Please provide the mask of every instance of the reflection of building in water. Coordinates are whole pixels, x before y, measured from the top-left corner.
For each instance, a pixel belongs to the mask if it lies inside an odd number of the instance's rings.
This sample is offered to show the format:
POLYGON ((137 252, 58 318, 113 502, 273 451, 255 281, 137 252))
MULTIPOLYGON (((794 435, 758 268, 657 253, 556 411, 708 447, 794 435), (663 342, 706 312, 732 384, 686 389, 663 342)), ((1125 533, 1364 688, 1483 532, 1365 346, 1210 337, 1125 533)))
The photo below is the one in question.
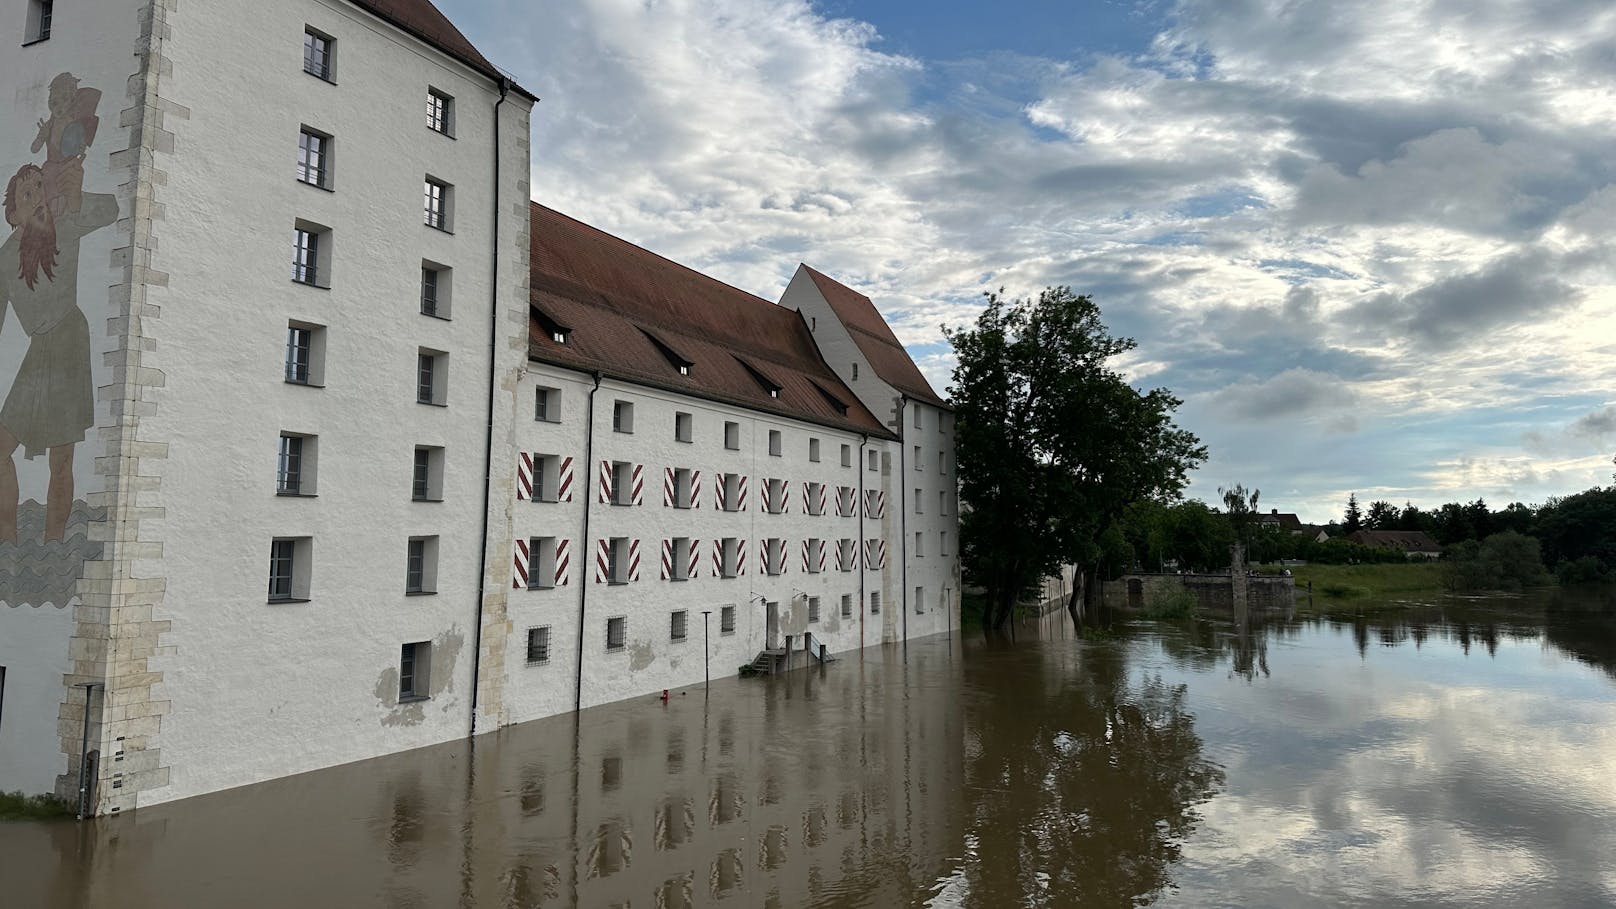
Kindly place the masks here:
POLYGON ((58 856, 41 856, 37 867, 73 869, 56 880, 8 881, 21 905, 143 909, 181 905, 279 906, 292 904, 360 906, 602 906, 807 905, 843 892, 862 895, 861 905, 907 905, 948 869, 960 842, 964 779, 958 660, 942 642, 910 645, 907 670, 896 652, 838 671, 796 673, 758 683, 718 682, 709 701, 696 692, 663 705, 651 697, 592 710, 576 728, 571 717, 551 718, 486 737, 224 792, 109 820, 57 843, 58 856), (238 836, 242 818, 251 818, 256 846, 244 853, 238 836))
MULTIPOLYGON (((960 586, 951 410, 926 381, 870 298, 800 265, 777 306, 529 201, 532 102, 427 0, 87 0, 53 21, 41 3, 10 3, 0 22, 30 39, 0 57, 0 186, 7 199, 0 260, 0 790, 75 792, 80 765, 96 784, 91 811, 116 812, 453 740, 636 695, 700 682, 787 646, 839 653, 943 632, 957 623, 960 586)), ((633 855, 631 838, 602 837, 603 862, 633 855)))

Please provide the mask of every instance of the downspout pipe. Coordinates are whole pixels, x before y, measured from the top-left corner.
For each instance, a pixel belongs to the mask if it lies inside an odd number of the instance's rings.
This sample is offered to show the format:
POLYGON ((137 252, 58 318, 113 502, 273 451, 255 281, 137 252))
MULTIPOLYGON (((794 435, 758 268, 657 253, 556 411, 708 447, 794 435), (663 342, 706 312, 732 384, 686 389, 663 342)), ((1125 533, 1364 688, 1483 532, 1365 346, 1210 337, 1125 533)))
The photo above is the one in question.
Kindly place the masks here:
POLYGON ((508 96, 512 81, 502 76, 499 81, 499 98, 494 107, 492 265, 490 327, 488 349, 489 372, 487 386, 485 438, 485 468, 483 482, 482 521, 472 657, 469 735, 476 736, 479 703, 480 673, 488 560, 494 426, 495 391, 498 375, 497 349, 500 302, 500 225, 502 212, 501 189, 501 110, 508 96))
POLYGON ((853 553, 859 564, 859 606, 860 646, 861 650, 866 646, 865 627, 867 611, 866 594, 866 583, 869 553, 866 548, 866 539, 864 534, 865 496, 866 448, 869 437, 867 433, 861 435, 858 460, 856 467, 859 479, 857 497, 854 504, 858 514, 859 537, 853 553))
POLYGON ((588 568, 593 562, 590 534, 590 520, 595 497, 593 478, 596 470, 593 458, 595 399, 603 378, 602 373, 597 371, 592 373, 593 385, 589 394, 586 424, 586 476, 591 477, 591 482, 583 488, 586 492, 580 549, 574 556, 581 570, 577 619, 576 674, 575 683, 575 716, 581 712, 582 694, 582 678, 587 597, 591 584, 588 568))
POLYGON ((900 601, 903 611, 901 626, 904 646, 907 644, 907 616, 910 610, 908 599, 907 570, 908 565, 907 542, 908 538, 906 492, 908 478, 906 464, 906 451, 908 447, 906 411, 911 399, 905 394, 900 396, 899 423, 900 449, 899 453, 900 533, 900 550, 901 554, 900 571, 900 601))

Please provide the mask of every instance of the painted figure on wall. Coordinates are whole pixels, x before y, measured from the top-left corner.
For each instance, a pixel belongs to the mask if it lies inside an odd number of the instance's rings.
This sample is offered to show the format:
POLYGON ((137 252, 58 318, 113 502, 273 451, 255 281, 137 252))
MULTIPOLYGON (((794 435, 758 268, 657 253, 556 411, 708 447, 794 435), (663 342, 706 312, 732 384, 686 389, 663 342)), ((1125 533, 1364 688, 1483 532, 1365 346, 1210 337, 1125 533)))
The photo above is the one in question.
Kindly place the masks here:
POLYGON ((74 502, 74 452, 95 422, 88 321, 78 305, 78 276, 81 239, 117 220, 119 208, 113 195, 84 193, 84 162, 98 122, 94 112, 101 93, 78 87, 78 80, 65 72, 50 83, 51 119, 41 121, 34 149, 47 151, 44 165, 24 164, 7 180, 3 200, 4 218, 12 232, 0 247, 0 329, 5 325, 8 306, 28 339, 28 347, 0 411, 0 542, 18 543, 19 489, 14 457, 20 447, 28 460, 47 454, 49 467, 43 541, 63 541, 74 502))

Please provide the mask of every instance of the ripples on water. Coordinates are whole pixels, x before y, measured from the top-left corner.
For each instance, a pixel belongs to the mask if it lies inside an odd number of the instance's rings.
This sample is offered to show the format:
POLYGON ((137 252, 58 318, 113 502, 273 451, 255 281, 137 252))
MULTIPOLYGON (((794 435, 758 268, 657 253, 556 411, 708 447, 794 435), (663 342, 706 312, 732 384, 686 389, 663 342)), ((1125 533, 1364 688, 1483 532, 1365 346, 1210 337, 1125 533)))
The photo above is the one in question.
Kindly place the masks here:
POLYGON ((1342 615, 1269 617, 1240 628, 1228 616, 1175 626, 1102 619, 1102 631, 1079 638, 1055 616, 1021 630, 1021 643, 929 640, 766 681, 725 680, 660 701, 641 699, 456 743, 162 806, 90 824, 0 824, 0 905, 9 907, 556 906, 1000 907, 1011 906, 1616 906, 1616 623, 1616 602, 1555 598, 1362 606, 1342 615))

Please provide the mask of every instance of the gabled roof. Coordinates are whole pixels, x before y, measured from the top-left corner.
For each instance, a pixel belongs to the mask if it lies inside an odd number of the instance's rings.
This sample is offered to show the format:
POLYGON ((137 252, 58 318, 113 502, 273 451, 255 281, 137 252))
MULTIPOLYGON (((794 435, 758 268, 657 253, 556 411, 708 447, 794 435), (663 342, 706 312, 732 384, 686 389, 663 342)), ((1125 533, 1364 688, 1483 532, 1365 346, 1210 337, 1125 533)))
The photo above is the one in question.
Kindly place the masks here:
MULTIPOLYGON (((351 0, 354 4, 496 81, 506 77, 428 0, 351 0)), ((531 98, 531 94, 512 82, 512 86, 518 92, 531 98)))
POLYGON ((1426 553, 1443 551, 1441 545, 1423 531, 1382 531, 1364 530, 1351 533, 1347 539, 1351 542, 1375 548, 1383 548, 1426 553))
POLYGON ((1275 525, 1286 531, 1297 533, 1304 531, 1304 526, 1297 515, 1293 513, 1281 513, 1277 509, 1265 514, 1258 514, 1257 518, 1259 523, 1265 525, 1275 525))
POLYGON ((865 408, 823 360, 802 315, 711 278, 536 203, 531 206, 531 305, 540 316, 530 318, 529 355, 532 359, 773 414, 883 438, 896 438, 865 408), (689 374, 684 376, 663 348, 690 362, 689 374), (549 328, 556 325, 567 327, 565 343, 556 342, 549 328))
POLYGON ((869 298, 804 264, 804 268, 819 291, 848 330, 859 349, 882 380, 911 397, 942 408, 950 407, 933 390, 869 298))

